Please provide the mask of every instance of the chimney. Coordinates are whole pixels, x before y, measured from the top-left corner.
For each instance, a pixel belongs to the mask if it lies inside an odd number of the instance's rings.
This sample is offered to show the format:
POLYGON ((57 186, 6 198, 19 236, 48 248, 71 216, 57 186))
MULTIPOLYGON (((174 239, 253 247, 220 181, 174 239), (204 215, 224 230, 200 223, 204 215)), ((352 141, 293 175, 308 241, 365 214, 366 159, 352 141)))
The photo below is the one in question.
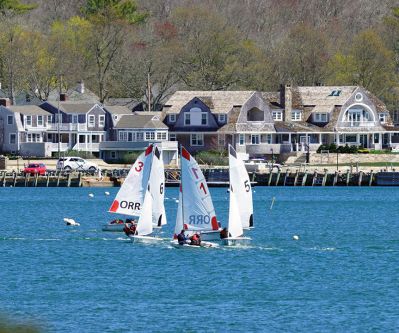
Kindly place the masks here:
POLYGON ((0 105, 6 107, 12 106, 11 105, 11 100, 8 98, 0 98, 0 105))
POLYGON ((83 80, 79 82, 78 85, 78 89, 77 89, 79 93, 84 94, 85 92, 85 88, 83 80))
POLYGON ((290 85, 285 85, 284 90, 284 105, 283 103, 284 109, 284 121, 288 122, 291 121, 292 103, 292 90, 290 85))
POLYGON ((60 93, 60 98, 59 98, 61 102, 65 102, 67 100, 67 96, 66 93, 60 93))

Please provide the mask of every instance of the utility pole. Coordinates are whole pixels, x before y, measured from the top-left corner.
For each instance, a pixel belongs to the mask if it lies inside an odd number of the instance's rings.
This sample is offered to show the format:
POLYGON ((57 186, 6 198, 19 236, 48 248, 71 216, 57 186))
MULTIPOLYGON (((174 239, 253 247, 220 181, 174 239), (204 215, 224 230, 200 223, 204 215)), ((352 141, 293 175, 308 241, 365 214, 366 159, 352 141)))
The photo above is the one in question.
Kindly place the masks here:
POLYGON ((59 77, 59 83, 60 81, 59 88, 58 105, 58 113, 57 120, 58 126, 57 124, 58 132, 58 158, 61 158, 61 154, 60 152, 61 148, 60 129, 60 101, 61 97, 62 81, 62 74, 60 74, 59 77))

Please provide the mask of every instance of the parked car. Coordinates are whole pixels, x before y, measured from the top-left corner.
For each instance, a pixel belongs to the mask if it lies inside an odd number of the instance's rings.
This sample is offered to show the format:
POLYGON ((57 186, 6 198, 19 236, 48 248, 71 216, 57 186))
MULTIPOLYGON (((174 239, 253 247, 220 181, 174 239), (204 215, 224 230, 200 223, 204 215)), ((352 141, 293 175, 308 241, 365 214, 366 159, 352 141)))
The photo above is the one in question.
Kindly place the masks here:
POLYGON ((42 163, 30 163, 24 168, 23 172, 26 174, 34 175, 37 174, 41 175, 45 175, 47 171, 46 165, 42 163))
POLYGON ((86 160, 79 157, 65 157, 59 159, 56 166, 57 170, 72 171, 72 170, 77 171, 90 171, 94 172, 94 171, 98 170, 98 165, 92 162, 90 162, 86 160))
POLYGON ((244 161, 247 171, 252 172, 263 171, 267 171, 265 170, 271 171, 275 170, 280 171, 282 166, 280 164, 269 161, 262 159, 252 159, 244 161))

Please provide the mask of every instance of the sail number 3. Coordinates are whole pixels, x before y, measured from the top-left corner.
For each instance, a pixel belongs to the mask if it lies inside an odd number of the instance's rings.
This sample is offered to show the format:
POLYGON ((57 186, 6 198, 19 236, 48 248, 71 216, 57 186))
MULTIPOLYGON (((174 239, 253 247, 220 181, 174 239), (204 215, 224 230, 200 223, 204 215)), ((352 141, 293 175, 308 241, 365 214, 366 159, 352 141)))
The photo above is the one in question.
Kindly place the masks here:
POLYGON ((139 161, 137 166, 135 167, 135 171, 137 172, 141 172, 143 168, 144 164, 142 161, 139 161))

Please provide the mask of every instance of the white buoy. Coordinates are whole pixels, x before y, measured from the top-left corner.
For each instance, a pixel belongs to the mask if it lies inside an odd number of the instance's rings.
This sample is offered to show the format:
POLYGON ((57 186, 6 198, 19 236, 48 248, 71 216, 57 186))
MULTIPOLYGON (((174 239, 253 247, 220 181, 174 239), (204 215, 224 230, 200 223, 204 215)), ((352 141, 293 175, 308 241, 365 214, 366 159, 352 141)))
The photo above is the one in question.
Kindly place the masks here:
POLYGON ((93 198, 94 196, 94 194, 93 193, 89 193, 89 197, 93 198))
POLYGON ((111 193, 107 191, 103 193, 105 193, 105 195, 109 196, 110 194, 111 193))
POLYGON ((299 236, 297 235, 293 235, 292 239, 293 237, 293 240, 299 240, 299 236))
POLYGON ((179 203, 179 200, 175 200, 176 203, 179 203))
POLYGON ((65 218, 63 219, 66 224, 66 225, 71 226, 80 226, 80 224, 73 219, 69 218, 65 218))

